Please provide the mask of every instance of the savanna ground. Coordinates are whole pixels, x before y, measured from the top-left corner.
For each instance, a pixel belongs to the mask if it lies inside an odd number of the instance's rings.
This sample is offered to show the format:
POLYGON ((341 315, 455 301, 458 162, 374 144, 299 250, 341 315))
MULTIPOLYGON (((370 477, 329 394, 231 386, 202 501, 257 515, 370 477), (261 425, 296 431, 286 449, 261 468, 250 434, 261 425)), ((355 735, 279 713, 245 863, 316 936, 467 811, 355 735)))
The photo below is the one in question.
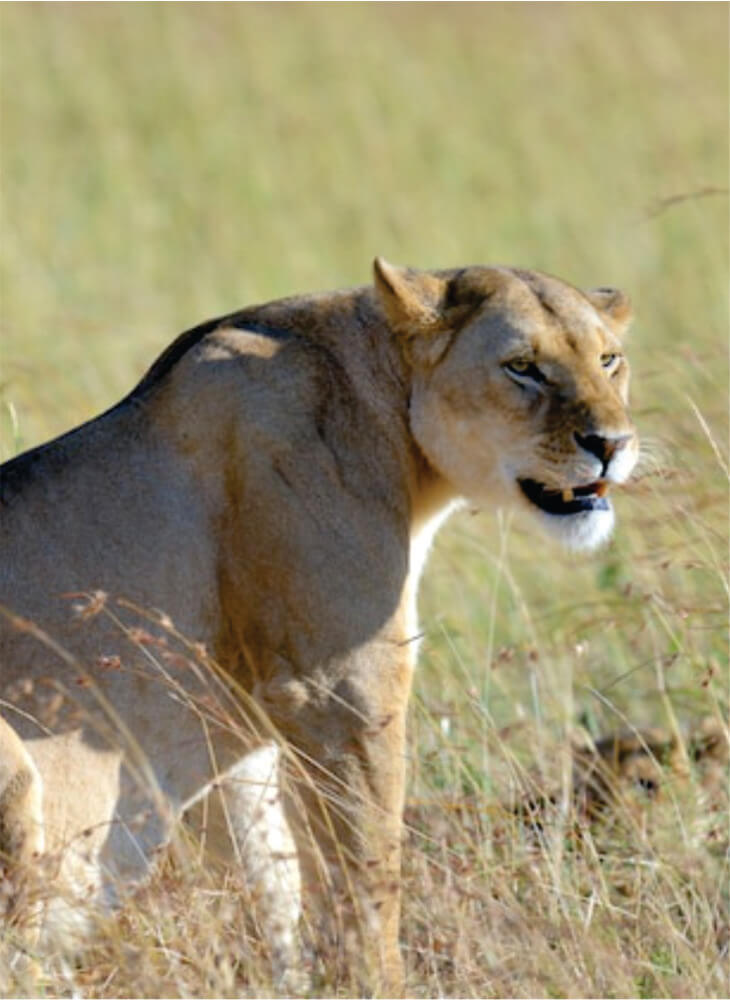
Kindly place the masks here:
MULTIPOLYGON (((420 597, 424 644, 412 702, 402 938, 409 994, 416 996, 723 996, 728 990, 727 778, 720 729, 727 716, 727 295, 727 10, 725 4, 207 5, 7 4, 0 9, 2 208, 1 458, 6 458, 92 416, 122 396, 175 333, 211 315, 297 291, 363 283, 375 253, 419 267, 502 262, 547 270, 582 286, 614 284, 631 292, 637 316, 631 340, 634 412, 645 443, 641 468, 616 501, 619 525, 615 541, 597 556, 576 558, 557 549, 516 516, 493 511, 457 515, 438 538, 420 597), (573 793, 572 744, 651 727, 664 730, 642 772, 628 767, 601 810, 573 793), (720 735, 702 744, 701 724, 720 735)), ((102 996, 256 995, 268 990, 264 950, 245 923, 234 872, 221 881, 194 863, 170 866, 104 927, 99 942, 77 964, 44 961, 11 982, 11 993, 102 996)))

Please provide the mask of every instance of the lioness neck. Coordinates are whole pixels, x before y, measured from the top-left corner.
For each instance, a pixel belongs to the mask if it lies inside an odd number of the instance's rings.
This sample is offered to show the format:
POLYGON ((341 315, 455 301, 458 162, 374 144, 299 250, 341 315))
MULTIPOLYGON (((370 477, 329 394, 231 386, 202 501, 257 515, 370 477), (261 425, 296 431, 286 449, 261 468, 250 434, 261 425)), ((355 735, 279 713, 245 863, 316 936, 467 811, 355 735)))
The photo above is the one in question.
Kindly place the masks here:
POLYGON ((409 557, 410 627, 414 633, 417 629, 415 604, 419 582, 433 541, 439 529, 462 502, 454 487, 438 473, 423 453, 413 434, 410 409, 413 377, 410 363, 404 355, 401 344, 377 304, 371 287, 362 287, 354 290, 290 299, 272 303, 251 311, 252 320, 275 324, 327 347, 349 373, 354 388, 366 398, 374 418, 388 434, 399 428, 403 438, 400 449, 410 497, 410 552, 409 557))

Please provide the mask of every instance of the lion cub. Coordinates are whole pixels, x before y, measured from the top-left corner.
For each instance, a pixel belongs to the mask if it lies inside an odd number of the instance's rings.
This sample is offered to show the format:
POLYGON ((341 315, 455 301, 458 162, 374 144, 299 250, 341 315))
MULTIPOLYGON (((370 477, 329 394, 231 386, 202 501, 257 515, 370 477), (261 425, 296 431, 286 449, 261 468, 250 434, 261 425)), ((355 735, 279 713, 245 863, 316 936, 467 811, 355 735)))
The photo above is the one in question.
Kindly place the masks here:
POLYGON ((609 489, 629 477, 637 456, 637 437, 627 411, 629 369, 620 340, 631 313, 625 296, 610 288, 584 292, 546 274, 505 267, 471 267, 441 271, 401 269, 376 259, 373 286, 275 301, 205 323, 174 340, 128 397, 97 419, 4 465, 0 490, 0 693, 6 723, 24 742, 0 742, 4 788, 23 791, 0 796, 2 842, 12 867, 14 845, 34 845, 56 859, 58 875, 45 910, 42 938, 79 938, 90 903, 107 904, 142 876, 182 813, 214 787, 222 802, 237 852, 257 893, 281 984, 297 966, 301 890, 325 941, 334 939, 356 982, 394 995, 403 983, 398 943, 405 716, 416 650, 416 591, 432 536, 459 499, 520 507, 569 547, 592 548, 607 540, 614 522, 609 489))

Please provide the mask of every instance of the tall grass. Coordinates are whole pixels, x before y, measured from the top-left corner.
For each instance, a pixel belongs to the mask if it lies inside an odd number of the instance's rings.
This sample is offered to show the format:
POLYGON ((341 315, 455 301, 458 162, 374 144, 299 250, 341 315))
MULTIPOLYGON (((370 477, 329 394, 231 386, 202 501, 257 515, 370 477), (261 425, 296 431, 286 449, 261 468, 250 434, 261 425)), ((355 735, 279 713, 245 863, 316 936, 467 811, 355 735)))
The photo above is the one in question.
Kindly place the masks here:
MULTIPOLYGON (((291 292, 367 281, 373 254, 420 266, 500 262, 546 269, 580 285, 616 284, 632 294, 637 316, 631 339, 634 409, 646 450, 634 483, 619 496, 617 539, 591 559, 567 556, 510 513, 488 511, 457 516, 438 539, 422 590, 421 615, 425 638, 412 708, 403 941, 413 995, 720 996, 727 990, 727 795, 687 749, 700 719, 727 716, 727 139, 727 25, 723 4, 590 4, 2 5, 0 17, 2 215, 0 234, 0 459, 87 419, 122 395, 174 334, 203 318, 291 292), (584 823, 571 799, 571 740, 649 726, 664 727, 675 748, 655 798, 629 779, 620 784, 608 818, 584 823), (519 812, 523 795, 549 796, 538 829, 519 812)), ((267 989, 262 950, 221 879, 193 864, 170 867, 111 923, 83 965, 32 969, 15 989, 52 994, 224 995, 267 989)))

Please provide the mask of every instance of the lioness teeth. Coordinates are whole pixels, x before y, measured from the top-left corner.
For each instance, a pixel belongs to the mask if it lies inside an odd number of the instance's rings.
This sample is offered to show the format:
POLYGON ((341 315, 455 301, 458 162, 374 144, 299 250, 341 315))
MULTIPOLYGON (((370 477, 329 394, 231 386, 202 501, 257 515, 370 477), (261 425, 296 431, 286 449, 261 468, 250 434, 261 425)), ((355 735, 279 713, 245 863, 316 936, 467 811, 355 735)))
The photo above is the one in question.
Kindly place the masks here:
POLYGON ((574 493, 572 489, 568 488, 562 490, 562 497, 563 501, 567 503, 572 501, 574 498, 574 493))

